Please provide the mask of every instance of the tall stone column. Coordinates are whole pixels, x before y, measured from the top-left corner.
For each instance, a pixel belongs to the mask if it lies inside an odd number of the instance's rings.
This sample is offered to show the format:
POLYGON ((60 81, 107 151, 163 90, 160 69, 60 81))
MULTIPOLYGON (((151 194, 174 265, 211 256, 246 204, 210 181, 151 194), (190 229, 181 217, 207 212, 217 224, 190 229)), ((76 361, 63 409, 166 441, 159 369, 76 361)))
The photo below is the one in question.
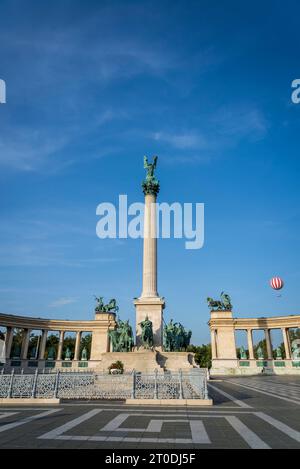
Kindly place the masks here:
POLYGON ((157 221, 156 198, 159 191, 159 183, 154 174, 155 166, 156 168, 157 157, 154 157, 154 162, 149 164, 145 156, 144 163, 144 167, 147 171, 146 179, 143 181, 142 186, 145 197, 144 226, 143 253, 143 265, 142 292, 140 297, 134 301, 136 309, 136 334, 138 347, 142 345, 140 323, 147 318, 152 322, 153 334, 153 346, 161 349, 163 340, 163 309, 165 306, 165 302, 163 298, 159 297, 157 290, 157 221))
POLYGON ((21 355, 21 359, 25 360, 27 359, 30 334, 31 330, 29 329, 24 329, 22 344, 21 355))
POLYGON ((80 351, 81 334, 81 332, 79 331, 77 332, 76 333, 76 340, 75 345, 74 360, 78 360, 81 358, 79 357, 80 351))
POLYGON ((158 297, 157 288, 157 232, 156 225, 157 221, 156 216, 156 193, 146 193, 145 196, 144 228, 143 255, 143 284, 142 293, 140 298, 149 298, 158 297))
POLYGON ((216 333, 215 329, 212 329, 211 332, 211 345, 212 359, 216 359, 217 357, 216 337, 216 333))
POLYGON ((271 340, 270 335, 270 331, 269 329, 265 329, 265 335, 267 351, 267 357, 270 361, 271 360, 273 359, 272 348, 271 340))
POLYGON ((254 353, 253 344, 252 331, 251 329, 247 329, 247 337, 248 343, 249 359, 254 359, 254 353))
POLYGON ((58 348, 56 360, 61 360, 62 358, 62 354, 64 338, 65 331, 62 331, 61 329, 60 334, 58 348))
POLYGON ((10 359, 11 354, 11 350, 12 346, 14 329, 11 327, 7 327, 6 336, 5 349, 6 355, 6 359, 10 359))
POLYGON ((48 330, 42 330, 42 334, 40 342, 39 359, 43 360, 45 357, 46 344, 47 338, 48 330))
POLYGON ((282 330, 283 339, 285 351, 285 355, 286 359, 291 359, 290 347, 289 342, 288 334, 288 330, 289 329, 285 328, 280 329, 282 330))

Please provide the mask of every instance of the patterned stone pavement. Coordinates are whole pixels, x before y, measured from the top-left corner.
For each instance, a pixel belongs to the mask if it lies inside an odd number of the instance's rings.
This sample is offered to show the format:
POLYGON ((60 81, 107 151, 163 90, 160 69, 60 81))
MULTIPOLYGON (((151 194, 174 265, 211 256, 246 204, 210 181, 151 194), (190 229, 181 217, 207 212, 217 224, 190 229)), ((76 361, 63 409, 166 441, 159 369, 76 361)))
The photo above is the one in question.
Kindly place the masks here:
POLYGON ((300 377, 284 377, 260 376, 258 377, 228 378, 210 381, 209 392, 215 403, 214 407, 179 407, 127 406, 120 402, 112 401, 74 402, 66 401, 58 406, 0 406, 0 448, 94 448, 117 449, 185 449, 216 448, 300 448, 300 377))

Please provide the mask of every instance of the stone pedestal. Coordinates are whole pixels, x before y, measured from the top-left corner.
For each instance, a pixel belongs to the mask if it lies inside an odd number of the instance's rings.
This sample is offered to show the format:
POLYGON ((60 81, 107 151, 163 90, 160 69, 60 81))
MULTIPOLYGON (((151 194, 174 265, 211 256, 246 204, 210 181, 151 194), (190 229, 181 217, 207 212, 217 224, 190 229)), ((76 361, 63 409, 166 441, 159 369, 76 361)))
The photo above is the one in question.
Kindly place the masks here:
POLYGON ((108 334, 109 330, 115 329, 116 325, 116 313, 99 313, 95 312, 95 321, 97 321, 97 325, 93 330, 91 350, 90 360, 100 360, 102 353, 109 352, 110 350, 110 342, 108 334))
POLYGON ((141 298, 135 300, 134 303, 136 310, 136 344, 138 348, 142 345, 141 340, 141 327, 138 325, 148 316, 149 320, 152 321, 153 329, 153 344, 155 348, 160 349, 162 348, 163 336, 163 310, 165 306, 165 302, 164 299, 157 297, 150 297, 146 298, 141 297, 141 298))
POLYGON ((163 371, 160 366, 157 362, 156 357, 156 352, 151 350, 143 350, 145 351, 125 352, 115 352, 103 353, 101 356, 101 362, 97 365, 97 369, 102 372, 107 372, 111 364, 117 361, 121 361, 123 363, 125 372, 132 372, 132 370, 136 370, 138 372, 150 373, 154 373, 154 370, 163 371))

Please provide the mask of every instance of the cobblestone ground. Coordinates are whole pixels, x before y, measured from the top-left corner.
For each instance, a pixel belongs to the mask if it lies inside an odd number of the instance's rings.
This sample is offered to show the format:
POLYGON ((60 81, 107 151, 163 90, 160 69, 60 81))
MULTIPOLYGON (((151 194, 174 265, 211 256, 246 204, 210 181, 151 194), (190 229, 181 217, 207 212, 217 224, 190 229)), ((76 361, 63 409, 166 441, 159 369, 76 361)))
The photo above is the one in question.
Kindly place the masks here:
POLYGON ((66 401, 58 406, 0 406, 0 448, 55 448, 162 449, 239 448, 300 448, 300 377, 280 377, 264 376, 260 377, 226 378, 209 382, 209 392, 214 401, 214 407, 179 407, 127 406, 120 402, 112 401, 74 402, 66 401))

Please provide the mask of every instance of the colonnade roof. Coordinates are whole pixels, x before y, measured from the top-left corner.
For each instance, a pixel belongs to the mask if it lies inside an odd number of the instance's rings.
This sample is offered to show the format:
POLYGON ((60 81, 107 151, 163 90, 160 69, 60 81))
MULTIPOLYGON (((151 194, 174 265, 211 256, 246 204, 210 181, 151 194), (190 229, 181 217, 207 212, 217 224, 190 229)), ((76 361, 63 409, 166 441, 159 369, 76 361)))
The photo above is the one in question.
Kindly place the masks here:
POLYGON ((22 316, 3 313, 0 313, 0 326, 9 327, 29 329, 35 330, 41 329, 57 331, 55 330, 74 331, 91 331, 103 328, 115 323, 116 314, 112 313, 100 313, 96 319, 92 320, 77 320, 55 319, 39 318, 26 316, 22 316))

